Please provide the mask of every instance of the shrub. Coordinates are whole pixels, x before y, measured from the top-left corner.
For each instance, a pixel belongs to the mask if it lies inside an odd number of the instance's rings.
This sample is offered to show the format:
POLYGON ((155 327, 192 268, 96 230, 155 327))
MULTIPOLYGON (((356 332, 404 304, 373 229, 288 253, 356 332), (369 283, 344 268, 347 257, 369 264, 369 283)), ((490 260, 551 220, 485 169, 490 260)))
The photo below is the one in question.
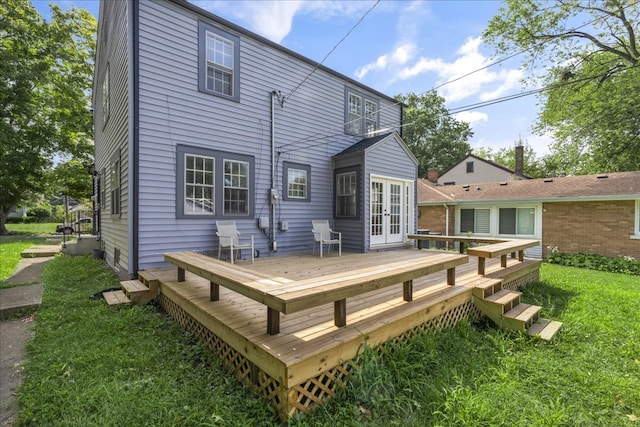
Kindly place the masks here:
POLYGON ((634 258, 629 256, 612 258, 593 254, 586 254, 552 253, 545 258, 546 262, 560 265, 577 267, 615 273, 620 273, 634 275, 640 275, 640 262, 634 258))
POLYGON ((43 222, 51 216, 51 210, 42 206, 38 206, 28 210, 27 217, 28 218, 27 222, 43 222))

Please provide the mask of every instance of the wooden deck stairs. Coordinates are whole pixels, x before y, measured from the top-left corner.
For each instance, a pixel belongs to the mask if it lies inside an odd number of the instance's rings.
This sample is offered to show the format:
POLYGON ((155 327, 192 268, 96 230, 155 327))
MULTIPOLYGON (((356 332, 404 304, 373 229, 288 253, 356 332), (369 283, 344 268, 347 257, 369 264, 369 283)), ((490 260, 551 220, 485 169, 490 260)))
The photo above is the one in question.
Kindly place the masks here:
POLYGON ((151 301, 158 295, 159 289, 159 279, 154 276, 150 271, 140 271, 138 274, 138 279, 119 282, 123 288, 121 290, 109 291, 103 293, 104 299, 109 306, 115 306, 132 303, 143 304, 151 301))
POLYGON ((484 278, 479 280, 472 292, 474 304, 488 317, 500 327, 504 329, 526 332, 531 336, 537 336, 545 340, 551 340, 561 327, 563 323, 538 317, 542 307, 520 302, 521 292, 502 289, 502 279, 484 278))

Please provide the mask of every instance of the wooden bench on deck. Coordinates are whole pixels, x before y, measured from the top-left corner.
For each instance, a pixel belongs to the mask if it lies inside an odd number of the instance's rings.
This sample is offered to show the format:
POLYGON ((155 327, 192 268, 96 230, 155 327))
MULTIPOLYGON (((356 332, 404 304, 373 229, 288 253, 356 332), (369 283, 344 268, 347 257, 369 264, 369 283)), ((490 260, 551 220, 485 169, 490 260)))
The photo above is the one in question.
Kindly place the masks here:
POLYGON ((178 266, 178 281, 185 281, 185 270, 193 273, 210 281, 211 291, 210 301, 219 300, 219 286, 223 286, 250 298, 267 306, 267 333, 271 335, 279 334, 280 325, 280 313, 287 314, 319 306, 330 302, 334 302, 334 322, 337 327, 346 326, 346 298, 351 297, 399 283, 403 283, 403 300, 412 301, 413 279, 447 269, 447 284, 455 285, 455 267, 468 262, 468 256, 449 253, 442 253, 422 258, 388 263, 377 266, 358 269, 349 272, 332 274, 318 277, 294 281, 286 278, 267 276, 236 264, 232 265, 207 256, 191 252, 164 254, 165 261, 178 266))
POLYGON ((518 258, 520 262, 524 261, 524 250, 528 248, 538 246, 540 242, 537 240, 532 240, 516 239, 493 244, 477 247, 467 249, 467 254, 478 257, 478 275, 485 275, 485 262, 486 258, 501 258, 501 267, 506 268, 507 266, 507 255, 511 254, 512 258, 515 258, 515 253, 518 252, 518 258))
POLYGON ((459 253, 464 253, 465 244, 472 243, 491 243, 489 244, 505 242, 509 240, 494 238, 489 238, 462 236, 457 236, 434 234, 430 235, 424 234, 407 234, 408 239, 416 240, 418 249, 423 249, 423 241, 449 242, 453 243, 458 242, 460 243, 459 248, 459 253))

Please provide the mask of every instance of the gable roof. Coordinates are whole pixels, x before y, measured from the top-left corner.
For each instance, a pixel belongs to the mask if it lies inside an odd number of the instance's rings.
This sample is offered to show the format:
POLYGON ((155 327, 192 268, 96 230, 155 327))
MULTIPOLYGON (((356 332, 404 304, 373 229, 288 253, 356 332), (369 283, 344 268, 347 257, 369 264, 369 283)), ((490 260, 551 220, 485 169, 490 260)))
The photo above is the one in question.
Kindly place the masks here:
POLYGON ((352 145, 334 156, 335 157, 346 155, 358 152, 365 152, 389 139, 395 139, 401 146, 410 159, 417 165, 418 161, 399 135, 397 132, 392 132, 363 139, 352 145))
POLYGON ((425 179, 418 179, 418 204, 424 205, 450 203, 508 201, 562 201, 585 200, 618 200, 622 199, 631 200, 640 199, 640 171, 604 174, 563 177, 487 183, 464 185, 455 185, 437 186, 425 179))
POLYGON ((520 176, 524 178, 528 178, 526 175, 517 173, 516 171, 494 162, 480 157, 473 154, 469 154, 463 158, 459 161, 445 170, 445 171, 440 174, 440 179, 448 172, 457 166, 464 162, 469 160, 469 157, 479 161, 483 162, 492 166, 500 169, 512 174, 520 176))
POLYGON ((206 18, 211 21, 229 28, 238 33, 246 36, 282 52, 288 55, 335 76, 344 81, 352 85, 363 89, 379 97, 398 104, 400 102, 388 95, 382 93, 351 78, 306 57, 281 45, 270 40, 236 24, 195 5, 186 0, 168 0, 171 2, 206 18))

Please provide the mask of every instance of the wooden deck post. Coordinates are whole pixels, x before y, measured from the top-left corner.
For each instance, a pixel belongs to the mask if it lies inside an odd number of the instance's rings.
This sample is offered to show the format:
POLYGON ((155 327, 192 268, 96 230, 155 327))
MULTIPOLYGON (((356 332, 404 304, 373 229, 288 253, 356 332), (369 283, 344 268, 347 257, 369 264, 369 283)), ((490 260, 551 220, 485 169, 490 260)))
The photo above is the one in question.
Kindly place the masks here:
POLYGON ((219 301, 219 285, 211 281, 210 282, 210 301, 219 301))
POLYGON ((502 268, 506 268, 507 266, 507 255, 505 254, 506 255, 501 255, 501 266, 502 268))
POLYGON ((178 267, 178 282, 184 282, 185 280, 185 270, 182 268, 178 267))
POLYGON ((447 269, 447 284, 451 286, 455 285, 455 267, 454 267, 447 269))
POLYGON ((484 275, 485 273, 485 258, 483 257, 478 257, 478 274, 480 275, 484 275))
POLYGON ((523 262, 524 260, 524 250, 520 250, 518 253, 518 258, 520 262, 523 262))
POLYGON ((346 299, 342 299, 334 302, 334 322, 336 327, 342 327, 346 326, 346 299))
POLYGON ((407 302, 408 302, 413 300, 412 296, 413 286, 413 280, 411 280, 403 282, 403 300, 407 302))
POLYGON ((270 307, 267 307, 267 333, 270 335, 274 335, 279 334, 280 330, 280 313, 276 310, 270 307))

